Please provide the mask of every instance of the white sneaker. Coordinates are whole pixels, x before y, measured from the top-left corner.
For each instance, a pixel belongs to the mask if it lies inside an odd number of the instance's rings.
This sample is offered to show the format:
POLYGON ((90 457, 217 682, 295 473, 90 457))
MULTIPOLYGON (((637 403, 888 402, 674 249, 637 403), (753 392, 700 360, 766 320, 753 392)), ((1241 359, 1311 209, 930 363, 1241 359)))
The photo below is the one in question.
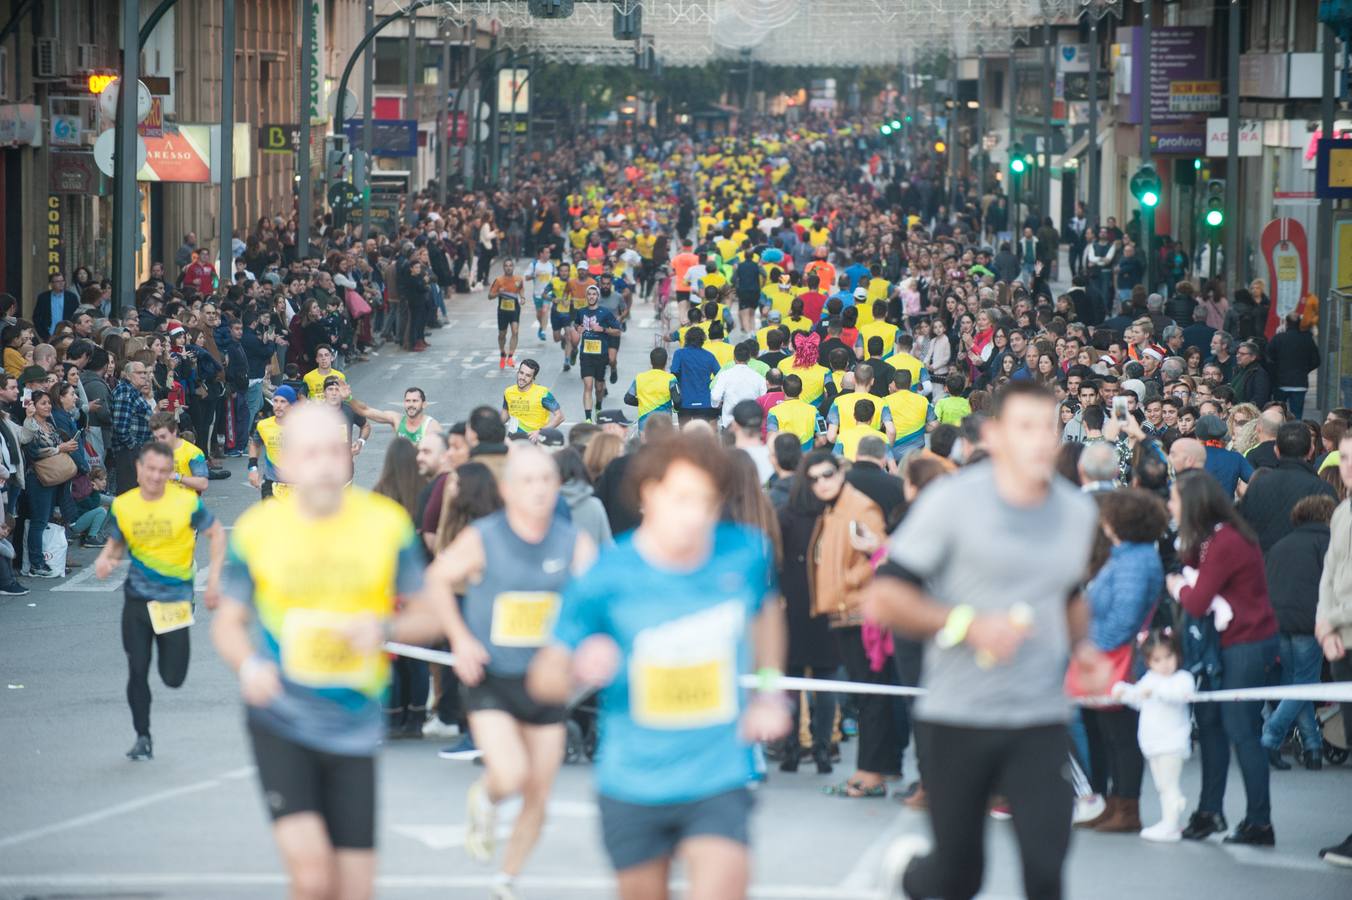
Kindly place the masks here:
POLYGON ((880 865, 878 879, 880 900, 889 900, 902 896, 902 879, 912 859, 929 851, 930 847, 929 841, 920 835, 902 835, 893 841, 884 852, 880 865))
POLYGON ((435 714, 424 723, 422 730, 422 736, 430 738, 441 738, 458 736, 460 732, 457 725, 444 723, 435 714))
POLYGON ((476 780, 469 788, 467 794, 467 820, 465 842, 465 849, 470 856, 481 863, 491 861, 495 847, 495 808, 488 796, 482 780, 476 780))
POLYGON ((1175 823, 1165 820, 1143 829, 1140 833, 1141 838, 1148 841, 1169 843, 1181 841, 1181 832, 1175 823))
POLYGON ((1093 794, 1076 798, 1074 806, 1073 824, 1078 824, 1092 820, 1102 814, 1106 808, 1106 802, 1102 796, 1097 794, 1093 794))

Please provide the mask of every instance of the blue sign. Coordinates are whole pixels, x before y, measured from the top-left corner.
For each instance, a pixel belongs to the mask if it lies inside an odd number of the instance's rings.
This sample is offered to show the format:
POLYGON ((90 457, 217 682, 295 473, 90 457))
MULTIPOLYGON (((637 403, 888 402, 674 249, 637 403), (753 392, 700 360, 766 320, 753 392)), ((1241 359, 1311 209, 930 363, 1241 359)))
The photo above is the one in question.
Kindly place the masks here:
POLYGON ((1335 200, 1352 198, 1352 139, 1335 139, 1321 138, 1317 145, 1315 192, 1318 198, 1335 200))
MULTIPOLYGON (((418 129, 416 120, 377 120, 372 121, 372 145, 369 149, 373 155, 387 157, 413 157, 417 155, 418 141, 418 129)), ((345 123, 345 131, 352 147, 359 148, 363 146, 364 123, 362 119, 348 119, 345 123)))

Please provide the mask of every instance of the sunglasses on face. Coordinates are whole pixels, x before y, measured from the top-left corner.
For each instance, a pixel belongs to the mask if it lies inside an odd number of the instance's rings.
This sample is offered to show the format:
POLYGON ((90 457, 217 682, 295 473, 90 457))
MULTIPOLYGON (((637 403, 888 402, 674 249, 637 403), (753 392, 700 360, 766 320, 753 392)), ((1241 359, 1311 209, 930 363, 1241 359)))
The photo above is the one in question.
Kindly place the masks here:
POLYGON ((840 470, 834 467, 828 470, 807 473, 807 477, 810 483, 814 484, 818 482, 828 480, 837 476, 840 470))

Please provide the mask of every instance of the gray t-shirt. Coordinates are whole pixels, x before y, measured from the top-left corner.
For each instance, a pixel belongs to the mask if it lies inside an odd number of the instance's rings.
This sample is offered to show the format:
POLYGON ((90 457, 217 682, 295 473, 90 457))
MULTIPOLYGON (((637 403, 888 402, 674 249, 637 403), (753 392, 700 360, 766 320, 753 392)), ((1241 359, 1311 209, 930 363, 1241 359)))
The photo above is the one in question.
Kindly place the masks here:
POLYGON ((985 669, 978 665, 973 650, 965 644, 946 650, 927 643, 922 684, 929 692, 917 700, 916 717, 924 721, 966 727, 1019 728, 1067 721, 1070 706, 1062 688, 1069 654, 1066 601, 1085 575, 1097 516, 1095 503, 1061 478, 1055 478, 1049 496, 1037 507, 1017 507, 1002 500, 997 492, 991 463, 980 463, 932 485, 924 491, 889 543, 890 559, 923 580, 925 589, 939 602, 953 606, 968 604, 979 613, 1008 610, 1022 602, 1034 610, 1029 634, 1011 661, 985 669))

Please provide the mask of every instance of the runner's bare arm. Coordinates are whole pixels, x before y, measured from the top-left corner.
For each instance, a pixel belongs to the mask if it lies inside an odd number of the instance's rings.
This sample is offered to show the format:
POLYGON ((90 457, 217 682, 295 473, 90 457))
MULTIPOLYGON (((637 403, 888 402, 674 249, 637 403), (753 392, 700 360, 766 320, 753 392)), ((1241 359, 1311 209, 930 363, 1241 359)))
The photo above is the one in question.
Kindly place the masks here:
POLYGON ((479 531, 471 527, 463 530, 434 560, 427 570, 425 578, 425 592, 440 621, 453 650, 472 638, 454 596, 463 591, 468 582, 479 577, 485 564, 485 554, 479 531))
POLYGON ((207 584, 204 593, 204 602, 208 610, 214 610, 218 607, 220 598, 220 576, 226 555, 227 545, 225 529, 218 519, 207 530, 210 553, 207 584))
POLYGON ((526 688, 532 699, 543 704, 564 704, 572 696, 574 685, 572 666, 572 654, 564 646, 556 644, 539 649, 532 661, 526 675, 526 688))
POLYGON ((95 575, 100 579, 106 579, 122 559, 126 544, 110 536, 95 562, 95 575))

